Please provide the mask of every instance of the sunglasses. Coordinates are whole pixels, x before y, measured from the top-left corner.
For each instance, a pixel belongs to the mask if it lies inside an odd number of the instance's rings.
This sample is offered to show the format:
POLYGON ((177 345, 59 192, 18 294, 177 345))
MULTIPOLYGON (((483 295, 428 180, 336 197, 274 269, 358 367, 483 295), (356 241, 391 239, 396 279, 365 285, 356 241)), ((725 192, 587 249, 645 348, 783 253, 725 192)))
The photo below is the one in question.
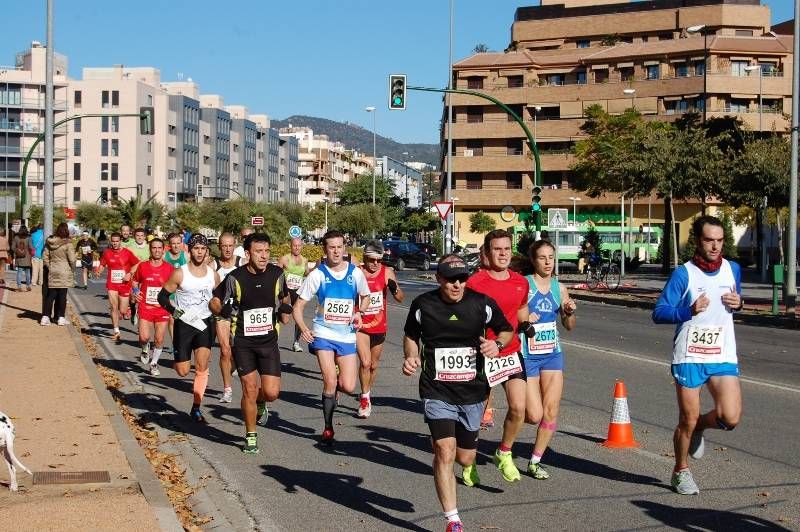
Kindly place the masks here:
POLYGON ((377 263, 381 261, 381 259, 380 258, 370 257, 364 257, 364 260, 362 260, 366 263, 369 262, 373 262, 377 263))
POLYGON ((469 275, 461 275, 451 278, 446 278, 446 282, 453 284, 457 281, 461 283, 462 284, 466 283, 469 277, 469 275))

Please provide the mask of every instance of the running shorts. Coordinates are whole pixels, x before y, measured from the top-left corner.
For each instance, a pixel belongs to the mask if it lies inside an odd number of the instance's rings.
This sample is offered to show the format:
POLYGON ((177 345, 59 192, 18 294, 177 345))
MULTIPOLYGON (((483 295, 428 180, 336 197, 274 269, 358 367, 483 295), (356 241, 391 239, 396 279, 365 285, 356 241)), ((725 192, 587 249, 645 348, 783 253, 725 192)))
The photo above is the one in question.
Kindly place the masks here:
POLYGON ((532 357, 524 357, 523 359, 525 366, 526 374, 528 378, 539 376, 541 370, 550 371, 563 371, 564 366, 563 355, 562 351, 548 355, 532 357))
POLYGON ((174 362, 183 362, 191 360, 192 353, 195 349, 206 348, 211 349, 214 340, 215 330, 213 321, 210 317, 203 320, 206 324, 206 328, 201 331, 177 318, 174 322, 174 336, 173 340, 174 350, 174 362))
POLYGON ((258 371, 259 375, 281 377, 281 368, 280 353, 277 340, 273 340, 263 345, 251 346, 234 344, 232 348, 233 358, 238 372, 241 377, 254 371, 258 371))
POLYGON ((672 375, 676 383, 687 388, 696 388, 701 386, 707 382, 711 377, 718 376, 739 376, 739 371, 738 364, 732 363, 682 363, 680 364, 672 364, 671 369, 672 375))

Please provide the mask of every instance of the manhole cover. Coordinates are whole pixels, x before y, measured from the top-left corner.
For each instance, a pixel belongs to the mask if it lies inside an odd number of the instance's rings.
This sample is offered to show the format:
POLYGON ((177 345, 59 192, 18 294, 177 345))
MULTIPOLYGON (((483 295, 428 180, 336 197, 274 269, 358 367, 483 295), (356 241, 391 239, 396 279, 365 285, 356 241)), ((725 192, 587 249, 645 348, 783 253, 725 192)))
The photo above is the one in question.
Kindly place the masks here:
POLYGON ((35 471, 33 475, 33 485, 40 485, 69 484, 98 483, 110 483, 110 476, 108 471, 79 471, 69 472, 47 471, 35 471))

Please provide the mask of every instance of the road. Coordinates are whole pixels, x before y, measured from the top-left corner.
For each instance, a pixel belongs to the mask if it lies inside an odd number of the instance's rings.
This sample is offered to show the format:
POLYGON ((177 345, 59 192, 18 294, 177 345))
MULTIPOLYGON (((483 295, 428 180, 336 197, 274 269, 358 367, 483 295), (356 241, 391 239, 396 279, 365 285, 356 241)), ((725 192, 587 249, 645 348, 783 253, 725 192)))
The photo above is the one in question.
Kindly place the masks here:
MULTIPOLYGON (((691 465, 702 494, 684 498, 669 491, 671 437, 677 413, 668 363, 672 327, 653 325, 646 311, 582 302, 575 331, 563 335, 566 354, 565 388, 558 432, 544 458, 552 479, 539 482, 526 475, 516 484, 505 483, 490 461, 501 435, 500 425, 482 433, 478 460, 482 484, 474 489, 458 485, 459 510, 467 529, 515 530, 546 529, 636 530, 668 527, 703 530, 800 529, 800 462, 796 443, 800 438, 796 412, 800 411, 800 364, 797 359, 798 332, 741 326, 737 328, 743 378, 744 414, 741 425, 733 432, 709 431, 706 456, 691 465), (634 433, 642 449, 612 451, 598 445, 607 431, 615 379, 626 381, 634 433)), ((260 428, 261 454, 253 456, 241 454, 243 429, 238 410, 239 386, 234 385, 234 404, 220 404, 221 378, 214 362, 205 409, 210 425, 202 427, 189 423, 187 413, 191 404, 191 380, 178 377, 169 367, 169 354, 162 361, 162 376, 153 379, 139 366, 134 332, 126 323, 121 346, 109 342, 110 325, 100 283, 93 283, 88 291, 73 291, 74 300, 89 328, 112 358, 108 363, 128 381, 127 400, 150 423, 166 435, 185 433, 187 441, 177 446, 195 477, 208 487, 200 495, 199 511, 219 507, 218 519, 237 529, 284 530, 365 530, 384 529, 443 530, 444 522, 432 484, 430 446, 418 399, 417 379, 401 375, 401 330, 411 299, 435 285, 416 279, 415 272, 402 272, 399 278, 407 296, 403 305, 389 305, 390 332, 373 397, 373 415, 367 420, 356 419, 357 399, 344 397, 335 419, 337 444, 331 450, 316 444, 322 427, 320 374, 314 357, 289 351, 291 326, 282 330, 283 388, 266 428, 260 428)), ((523 471, 530 453, 535 429, 526 425, 515 447, 516 463, 523 471)), ((496 419, 505 415, 504 396, 498 393, 496 419)))

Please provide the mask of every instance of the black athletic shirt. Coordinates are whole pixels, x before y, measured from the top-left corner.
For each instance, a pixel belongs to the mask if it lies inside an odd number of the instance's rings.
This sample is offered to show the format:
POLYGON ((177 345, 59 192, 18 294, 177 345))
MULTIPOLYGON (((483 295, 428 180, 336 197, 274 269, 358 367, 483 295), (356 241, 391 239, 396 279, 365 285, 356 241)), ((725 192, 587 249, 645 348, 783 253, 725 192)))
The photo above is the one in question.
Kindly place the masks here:
POLYGON ((239 308, 231 317, 231 334, 235 345, 256 346, 262 345, 277 339, 277 308, 280 304, 279 299, 288 294, 285 284, 282 269, 270 263, 264 272, 256 274, 250 272, 245 264, 230 272, 214 291, 214 296, 219 298, 223 305, 232 297, 234 309, 239 308), (256 309, 262 309, 266 312, 252 312, 256 309), (271 321, 264 320, 271 313, 271 321), (248 329, 250 334, 246 335, 248 329))
POLYGON ((443 300, 438 289, 420 295, 412 302, 404 329, 405 335, 419 344, 422 369, 419 384, 420 397, 424 399, 437 399, 452 404, 472 404, 485 400, 489 389, 484 370, 484 358, 480 353, 480 336, 484 336, 487 326, 497 334, 513 330, 495 301, 488 296, 465 288, 463 299, 456 303, 448 303, 443 300), (475 379, 465 382, 448 382, 435 380, 435 349, 446 347, 473 347, 477 354, 476 366, 477 372, 475 379))

